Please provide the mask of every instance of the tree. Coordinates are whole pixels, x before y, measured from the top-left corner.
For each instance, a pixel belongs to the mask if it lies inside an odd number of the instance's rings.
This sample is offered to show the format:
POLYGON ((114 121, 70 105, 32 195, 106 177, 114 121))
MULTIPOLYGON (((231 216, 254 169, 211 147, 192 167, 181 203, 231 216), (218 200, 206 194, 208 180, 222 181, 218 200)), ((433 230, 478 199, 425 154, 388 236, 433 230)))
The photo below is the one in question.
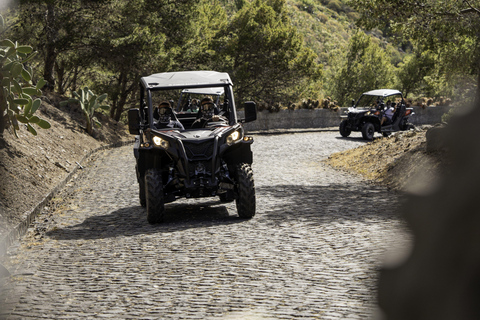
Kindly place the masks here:
POLYGON ((417 49, 414 53, 405 57, 403 61, 399 64, 397 72, 397 77, 400 91, 407 97, 411 93, 419 93, 425 90, 427 85, 425 79, 431 74, 435 67, 435 61, 433 56, 430 51, 423 51, 417 49))
POLYGON ((393 72, 389 57, 386 53, 372 38, 358 29, 349 41, 348 47, 344 55, 340 54, 334 57, 335 61, 330 64, 335 67, 328 71, 331 77, 331 87, 329 91, 333 98, 337 100, 340 106, 344 106, 350 101, 357 98, 363 92, 384 87, 391 86, 393 79, 393 72))
MULTIPOLYGON (((32 44, 39 49, 40 55, 43 61, 43 77, 47 81, 46 90, 54 91, 56 85, 62 85, 62 83, 57 83, 55 75, 55 67, 61 66, 58 62, 59 57, 64 53, 69 53, 73 52, 80 53, 88 44, 85 40, 90 38, 95 31, 98 14, 105 5, 112 1, 110 0, 21 0, 19 8, 20 23, 14 30, 15 34, 19 39, 30 40, 34 39, 32 44), (23 23, 27 21, 30 23, 23 23)), ((63 87, 57 91, 64 92, 63 87)))
POLYGON ((224 29, 218 33, 213 48, 217 53, 217 66, 223 66, 222 69, 230 73, 235 84, 236 94, 240 101, 248 99, 256 100, 277 101, 292 99, 296 96, 297 92, 292 92, 292 88, 297 84, 319 79, 321 74, 321 67, 315 63, 316 55, 304 45, 303 39, 291 22, 286 9, 284 0, 255 0, 243 6, 224 29))
MULTIPOLYGON (((443 71, 442 75, 448 80, 454 80, 456 74, 475 74, 480 85, 480 26, 480 4, 478 0, 448 1, 425 0, 421 1, 413 0, 350 0, 349 3, 362 15, 357 24, 368 29, 388 25, 393 31, 431 51, 437 55, 436 66, 443 71), (456 55, 449 54, 454 50, 456 55), (457 51, 456 48, 463 48, 457 51)), ((480 101, 480 86, 477 86, 477 100, 480 101)))
POLYGON ((181 65, 175 62, 188 57, 188 41, 194 37, 194 19, 197 12, 197 2, 193 0, 172 1, 166 0, 135 0, 133 1, 118 1, 113 4, 105 19, 98 21, 97 25, 98 31, 90 43, 92 57, 101 68, 100 72, 103 73, 103 77, 99 77, 96 82, 96 90, 107 92, 112 103, 110 111, 110 116, 118 121, 129 98, 133 96, 138 88, 138 82, 141 76, 148 74, 166 71, 181 65))

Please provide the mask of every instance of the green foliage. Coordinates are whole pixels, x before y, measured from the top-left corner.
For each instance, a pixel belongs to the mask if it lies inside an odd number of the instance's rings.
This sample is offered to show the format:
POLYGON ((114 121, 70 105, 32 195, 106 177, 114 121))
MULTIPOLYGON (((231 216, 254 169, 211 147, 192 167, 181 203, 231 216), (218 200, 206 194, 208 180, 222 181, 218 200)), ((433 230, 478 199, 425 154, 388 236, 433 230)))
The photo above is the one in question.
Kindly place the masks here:
POLYGON ((217 52, 217 60, 222 69, 230 73, 235 84, 235 91, 240 101, 247 100, 286 101, 295 99, 295 93, 288 90, 296 84, 301 83, 308 85, 308 81, 317 81, 321 73, 321 67, 315 62, 316 58, 315 54, 304 45, 302 37, 292 25, 288 15, 284 0, 255 0, 241 9, 218 35, 215 44, 222 49, 217 52))
POLYGON ((399 89, 407 98, 409 94, 419 94, 423 93, 430 96, 432 92, 428 88, 428 83, 427 78, 431 73, 435 67, 435 61, 433 55, 428 51, 421 52, 421 50, 416 50, 416 53, 405 57, 403 61, 399 64, 397 72, 398 86, 399 89))
POLYGON ((98 109, 109 110, 110 106, 102 103, 107 98, 107 94, 105 93, 99 96, 96 95, 87 87, 84 88, 73 92, 73 97, 67 100, 60 103, 61 105, 65 105, 69 103, 77 103, 79 104, 84 115, 86 120, 87 126, 86 131, 87 129, 88 134, 93 135, 93 124, 96 124, 97 126, 101 126, 101 124, 95 116, 95 113, 98 109))
MULTIPOLYGON (((38 81, 35 86, 33 83, 33 69, 26 64, 35 56, 32 46, 19 45, 8 39, 4 39, 0 41, 0 80, 1 84, 0 93, 0 135, 2 135, 5 128, 10 125, 13 129, 14 134, 18 137, 17 132, 20 127, 19 123, 25 124, 29 132, 34 135, 38 135, 32 124, 44 129, 50 128, 49 122, 35 115, 35 113, 41 105, 41 100, 37 98, 34 100, 32 96, 43 94, 41 89, 45 83, 43 79, 38 81)), ((4 28, 2 16, 0 28, 4 28)))
POLYGON ((440 87, 432 87, 434 91, 445 92, 453 89, 457 76, 469 74, 480 75, 480 39, 478 35, 480 31, 480 3, 476 1, 442 1, 428 0, 424 1, 408 0, 396 0, 392 1, 376 0, 350 0, 349 2, 360 14, 359 25, 368 29, 389 26, 393 33, 400 35, 405 39, 410 40, 435 54, 435 73, 431 75, 437 78, 429 83, 440 87))
POLYGON ((367 35, 361 31, 358 31, 350 40, 348 48, 345 54, 339 54, 336 56, 332 57, 332 64, 337 66, 337 68, 332 68, 329 72, 331 79, 330 93, 340 106, 346 106, 352 99, 356 99, 362 92, 380 88, 391 87, 393 80, 393 72, 389 57, 381 47, 367 35))

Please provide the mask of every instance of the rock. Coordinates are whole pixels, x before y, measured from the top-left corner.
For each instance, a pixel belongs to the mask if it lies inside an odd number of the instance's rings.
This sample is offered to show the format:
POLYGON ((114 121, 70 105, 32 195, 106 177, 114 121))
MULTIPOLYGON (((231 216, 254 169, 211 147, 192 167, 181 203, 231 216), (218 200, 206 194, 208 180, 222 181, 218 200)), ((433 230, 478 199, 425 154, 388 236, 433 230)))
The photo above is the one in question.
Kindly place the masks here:
POLYGON ((437 125, 427 130, 426 135, 426 150, 427 152, 431 152, 446 151, 447 149, 446 140, 447 142, 446 135, 446 128, 448 128, 444 125, 437 125))

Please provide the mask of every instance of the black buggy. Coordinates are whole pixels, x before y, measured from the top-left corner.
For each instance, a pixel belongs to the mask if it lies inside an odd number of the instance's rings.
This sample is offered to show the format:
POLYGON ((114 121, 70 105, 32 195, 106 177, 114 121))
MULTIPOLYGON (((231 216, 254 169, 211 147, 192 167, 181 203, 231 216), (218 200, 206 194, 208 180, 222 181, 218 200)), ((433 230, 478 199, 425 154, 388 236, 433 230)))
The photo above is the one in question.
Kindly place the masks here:
POLYGON ((414 115, 413 108, 407 108, 405 101, 401 92, 393 89, 378 89, 363 93, 357 102, 352 101, 352 106, 348 108, 345 115, 341 116, 344 120, 341 121, 339 128, 340 134, 344 137, 348 137, 352 131, 358 131, 362 132, 362 137, 366 140, 372 140, 375 132, 381 133, 383 136, 387 136, 394 132, 412 129, 415 128, 409 121, 410 116, 414 115), (392 119, 386 119, 382 125, 382 119, 385 115, 386 108, 389 107, 388 102, 394 111, 392 119))
POLYGON ((152 224, 162 222, 165 214, 165 204, 183 197, 188 198, 219 197, 222 202, 236 201, 237 212, 240 218, 253 218, 256 209, 254 181, 251 165, 254 158, 251 149, 253 138, 246 135, 242 123, 256 120, 256 106, 254 102, 245 102, 244 107, 245 119, 238 119, 234 99, 231 80, 228 74, 211 71, 185 71, 177 72, 160 73, 141 78, 140 83, 140 108, 130 109, 128 115, 130 133, 135 135, 134 154, 136 161, 136 172, 139 185, 139 196, 141 205, 146 207, 148 222, 152 224), (186 97, 191 93, 206 94, 213 100, 221 118, 205 122, 202 128, 189 128, 198 116, 198 110, 186 106, 192 100, 186 97), (168 100, 176 109, 172 116, 183 125, 184 129, 172 128, 157 129, 158 104, 168 100))

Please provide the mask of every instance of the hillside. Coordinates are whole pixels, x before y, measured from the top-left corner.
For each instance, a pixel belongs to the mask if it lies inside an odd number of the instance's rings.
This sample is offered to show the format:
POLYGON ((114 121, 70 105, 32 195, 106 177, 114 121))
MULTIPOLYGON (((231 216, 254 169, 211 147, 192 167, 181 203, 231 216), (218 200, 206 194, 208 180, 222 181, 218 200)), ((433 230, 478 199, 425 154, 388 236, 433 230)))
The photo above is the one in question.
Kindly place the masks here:
POLYGON ((48 120, 52 126, 49 130, 37 129, 38 135, 33 137, 24 127, 19 132, 17 138, 9 132, 4 132, 7 147, 0 149, 0 240, 4 237, 6 231, 10 229, 24 219, 27 211, 31 209, 74 170, 88 153, 103 146, 132 140, 132 136, 128 133, 125 125, 100 115, 101 128, 96 128, 95 138, 88 135, 83 126, 84 120, 78 106, 56 107, 61 98, 52 94, 42 97, 42 104, 37 112, 43 118, 48 120))

